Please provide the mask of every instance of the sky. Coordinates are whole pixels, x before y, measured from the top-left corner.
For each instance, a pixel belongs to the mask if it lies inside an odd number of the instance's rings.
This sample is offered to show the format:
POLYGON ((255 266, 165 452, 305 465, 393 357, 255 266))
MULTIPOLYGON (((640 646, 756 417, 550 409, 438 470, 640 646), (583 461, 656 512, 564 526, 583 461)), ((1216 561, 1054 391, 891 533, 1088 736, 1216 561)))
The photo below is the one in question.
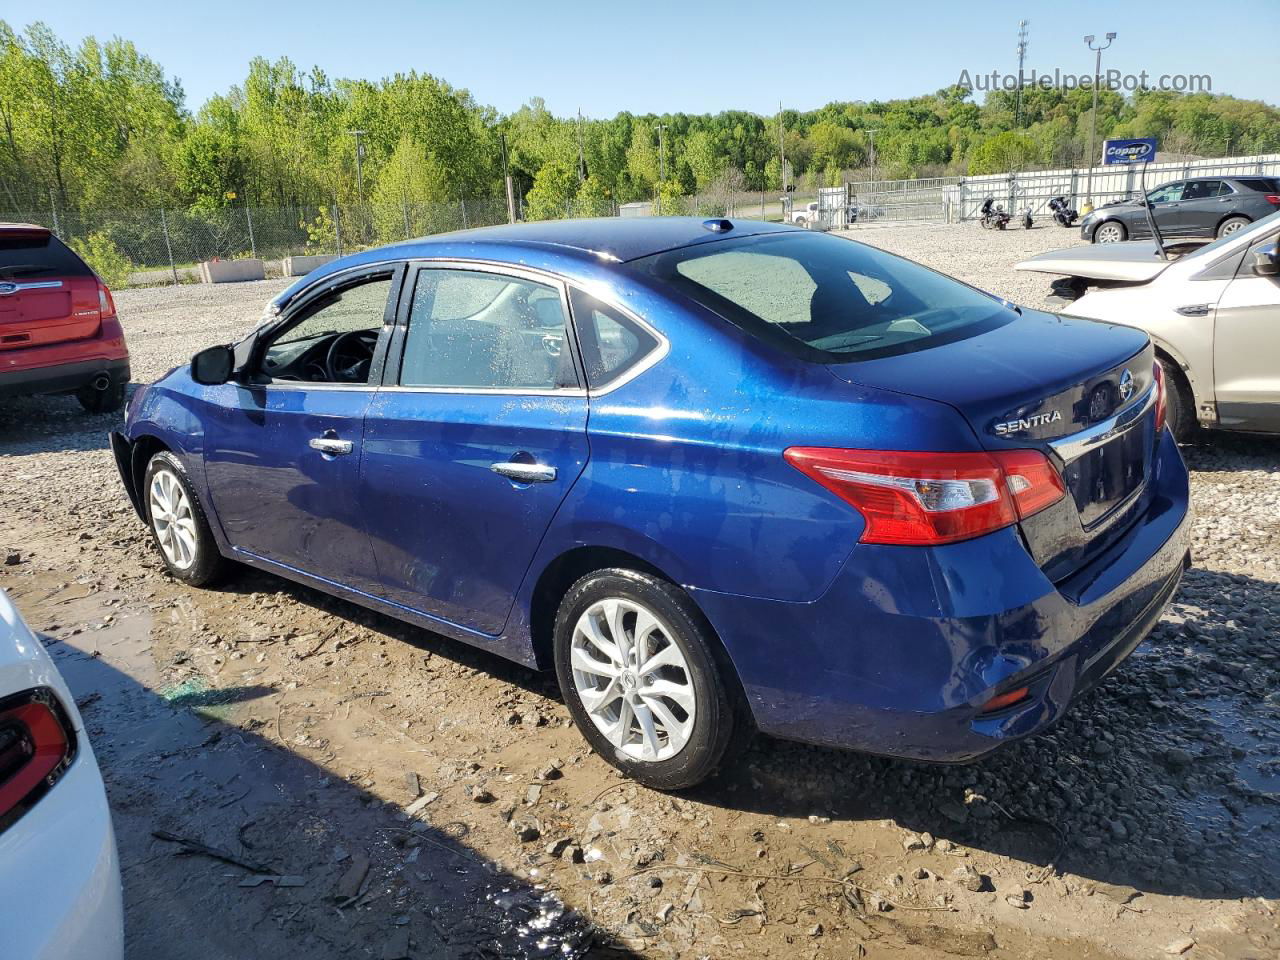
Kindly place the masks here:
POLYGON ((165 0, 45 0, 41 3, 0 1, 0 18, 19 29, 40 18, 65 41, 75 44, 88 35, 129 39, 182 82, 189 110, 242 81, 250 58, 287 56, 305 70, 318 64, 332 77, 376 79, 410 69, 431 73, 505 113, 540 95, 555 114, 606 117, 621 111, 699 113, 735 109, 772 114, 780 105, 807 111, 834 100, 875 100, 926 94, 959 81, 962 74, 1015 73, 1018 20, 1029 20, 1026 70, 1092 75, 1094 60, 1082 37, 1118 34, 1102 65, 1133 75, 1210 75, 1212 92, 1277 103, 1274 53, 1241 37, 1270 35, 1277 21, 1275 0, 1236 0, 1220 15, 1207 15, 1204 1, 1168 0, 1157 6, 1083 0, 963 3, 926 1, 861 3, 812 0, 802 3, 707 0, 567 3, 554 0, 443 2, 424 0, 312 0, 306 3, 265 0, 183 4, 165 0))

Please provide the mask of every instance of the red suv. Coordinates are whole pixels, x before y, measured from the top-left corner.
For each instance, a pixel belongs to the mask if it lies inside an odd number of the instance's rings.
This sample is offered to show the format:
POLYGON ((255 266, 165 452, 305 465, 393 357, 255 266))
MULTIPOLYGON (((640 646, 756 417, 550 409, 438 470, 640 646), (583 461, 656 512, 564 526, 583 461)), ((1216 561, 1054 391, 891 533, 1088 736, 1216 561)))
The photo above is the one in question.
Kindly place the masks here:
POLYGON ((27 224, 0 224, 0 398, 23 395, 74 393, 86 411, 98 413, 119 410, 130 375, 129 355, 110 291, 85 262, 44 227, 27 224))

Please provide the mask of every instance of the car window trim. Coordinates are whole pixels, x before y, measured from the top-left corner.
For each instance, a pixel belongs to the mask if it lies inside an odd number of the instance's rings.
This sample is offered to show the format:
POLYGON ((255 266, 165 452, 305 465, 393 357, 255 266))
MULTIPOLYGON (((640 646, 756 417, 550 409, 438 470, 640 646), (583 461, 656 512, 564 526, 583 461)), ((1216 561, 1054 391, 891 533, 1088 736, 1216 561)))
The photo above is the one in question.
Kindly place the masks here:
POLYGON ((325 276, 299 294, 276 320, 256 331, 253 337, 253 347, 245 367, 251 377, 257 374, 265 351, 274 337, 286 331, 295 323, 307 319, 301 316, 316 300, 321 299, 336 288, 359 285, 362 279, 390 272, 390 286, 368 379, 365 383, 338 383, 270 380, 264 383, 246 383, 248 387, 293 390, 377 390, 383 383, 388 352, 407 271, 407 260, 389 260, 361 265, 325 276))
MULTIPOLYGON (((619 303, 614 298, 605 296, 580 284, 570 284, 574 290, 603 304, 616 311, 629 321, 639 327, 653 339, 655 345, 598 385, 591 384, 590 379, 584 376, 589 397, 604 396, 632 381, 664 359, 670 351, 670 344, 665 336, 631 310, 619 303)), ((574 314, 573 319, 576 339, 582 336, 578 324, 578 318, 574 314)), ((570 297, 570 308, 572 314, 572 297, 570 297)))
POLYGON ((382 390, 394 393, 430 393, 464 395, 586 397, 585 378, 570 309, 566 279, 561 276, 535 268, 490 261, 459 258, 418 258, 407 262, 408 269, 402 286, 400 302, 383 372, 382 390), (554 288, 559 295, 565 323, 566 346, 570 351, 576 386, 554 388, 400 385, 413 298, 412 292, 422 271, 441 269, 496 274, 525 280, 554 288))

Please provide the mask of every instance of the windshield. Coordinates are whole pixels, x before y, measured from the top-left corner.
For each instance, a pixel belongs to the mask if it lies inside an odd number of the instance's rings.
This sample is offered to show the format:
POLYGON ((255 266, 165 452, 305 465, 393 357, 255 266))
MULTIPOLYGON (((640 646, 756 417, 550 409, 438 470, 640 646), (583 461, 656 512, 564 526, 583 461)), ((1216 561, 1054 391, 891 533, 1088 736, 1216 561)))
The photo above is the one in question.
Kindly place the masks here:
POLYGON ((682 293, 755 336, 793 354, 822 362, 839 362, 911 352, 973 336, 1011 321, 1014 309, 969 286, 921 266, 862 244, 824 234, 799 231, 741 238, 683 248, 634 261, 632 265, 677 288, 682 293))
POLYGON ((1186 255, 1182 259, 1187 261, 1212 257, 1223 249, 1226 244, 1243 241, 1240 250, 1250 246, 1268 232, 1280 226, 1280 211, 1277 211, 1233 233, 1226 234, 1186 255))

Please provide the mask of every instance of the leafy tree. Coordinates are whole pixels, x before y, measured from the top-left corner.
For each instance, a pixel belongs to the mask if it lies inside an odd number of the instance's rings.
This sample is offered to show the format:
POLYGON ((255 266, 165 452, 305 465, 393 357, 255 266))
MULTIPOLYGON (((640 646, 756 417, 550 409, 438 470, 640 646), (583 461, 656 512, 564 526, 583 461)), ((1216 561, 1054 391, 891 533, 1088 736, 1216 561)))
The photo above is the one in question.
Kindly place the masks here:
POLYGON ((569 215, 570 205, 578 186, 577 175, 573 167, 561 160, 548 162, 538 171, 533 188, 525 198, 528 220, 540 220, 561 218, 569 215))

